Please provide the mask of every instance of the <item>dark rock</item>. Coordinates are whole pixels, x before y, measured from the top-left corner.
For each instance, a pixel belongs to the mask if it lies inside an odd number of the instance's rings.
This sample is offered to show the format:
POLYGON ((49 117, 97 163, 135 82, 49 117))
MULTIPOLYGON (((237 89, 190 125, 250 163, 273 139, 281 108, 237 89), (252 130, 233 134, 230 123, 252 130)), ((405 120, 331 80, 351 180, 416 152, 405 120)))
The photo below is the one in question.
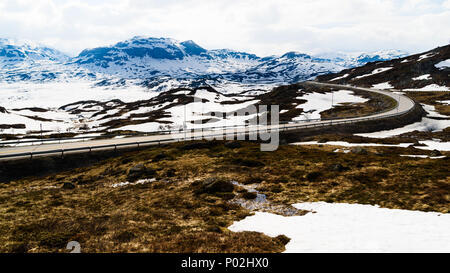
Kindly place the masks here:
POLYGON ((434 157, 439 156, 443 155, 442 154, 440 151, 435 149, 436 150, 431 151, 430 156, 434 157))
POLYGON ((187 150, 200 149, 209 148, 213 147, 217 145, 217 142, 213 141, 206 141, 208 142, 203 142, 191 143, 184 145, 179 148, 182 150, 187 150))
POLYGON ((176 170, 172 168, 170 169, 168 169, 166 173, 166 176, 169 177, 174 177, 176 174, 176 170))
POLYGON ((75 185, 74 184, 69 182, 65 182, 62 187, 64 189, 74 189, 75 187, 75 185))
POLYGON ((268 188, 270 189, 267 189, 271 192, 275 193, 279 193, 283 191, 283 187, 278 184, 277 184, 275 185, 274 185, 268 188))
POLYGON ((139 179, 150 178, 154 177, 154 176, 156 173, 156 171, 152 169, 148 168, 147 168, 142 164, 138 164, 129 169, 127 177, 127 179, 129 182, 133 182, 139 179))
POLYGON ((351 152, 355 154, 359 154, 366 155, 368 153, 367 150, 361 147, 353 147, 351 150, 351 152))
POLYGON ((144 170, 145 170, 145 166, 143 164, 139 164, 137 165, 136 165, 129 169, 130 174, 132 172, 140 172, 144 170))
POLYGON ((319 179, 322 175, 322 173, 320 172, 315 171, 311 172, 306 175, 306 179, 309 181, 318 181, 319 179))
POLYGON ((226 147, 231 149, 240 148, 242 147, 240 146, 242 146, 240 142, 236 141, 230 141, 232 142, 227 142, 223 145, 226 147))
POLYGON ((221 198, 225 200, 230 200, 234 198, 235 198, 235 194, 232 192, 219 192, 214 194, 216 195, 216 196, 221 198))
POLYGON ((332 171, 340 172, 345 171, 349 169, 348 167, 344 167, 344 166, 338 163, 339 164, 334 164, 330 165, 328 169, 332 171))
POLYGON ((165 153, 160 153, 158 154, 154 157, 152 161, 155 162, 161 161, 162 160, 168 157, 165 153))
POLYGON ((245 199, 251 200, 256 198, 257 196, 258 195, 254 192, 248 192, 248 191, 244 193, 243 192, 242 197, 245 199))
POLYGON ((24 129, 26 128, 25 124, 0 124, 0 129, 24 129))
POLYGON ((261 167, 266 165, 263 162, 256 160, 248 158, 234 158, 233 160, 232 158, 232 163, 235 164, 248 167, 261 167))
POLYGON ((242 181, 241 183, 246 185, 249 184, 258 184, 262 182, 263 180, 263 178, 259 176, 254 176, 252 175, 242 181))
POLYGON ((233 192, 234 188, 234 186, 230 181, 220 178, 212 177, 214 178, 209 178, 205 180, 201 183, 200 187, 197 193, 206 193, 233 192))
POLYGON ((5 108, 0 106, 0 113, 8 113, 6 109, 5 108))

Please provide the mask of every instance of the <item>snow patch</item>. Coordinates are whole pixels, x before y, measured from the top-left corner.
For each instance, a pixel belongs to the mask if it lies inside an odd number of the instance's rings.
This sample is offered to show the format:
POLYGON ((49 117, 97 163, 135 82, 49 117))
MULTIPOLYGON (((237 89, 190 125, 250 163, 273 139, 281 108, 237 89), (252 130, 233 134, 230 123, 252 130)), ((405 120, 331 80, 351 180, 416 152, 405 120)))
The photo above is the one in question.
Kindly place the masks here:
POLYGON ((129 131, 146 132, 152 132, 159 131, 161 123, 155 122, 147 122, 149 123, 144 123, 132 125, 129 125, 114 129, 112 130, 115 131, 121 130, 125 131, 129 131))
POLYGON ((345 78, 349 76, 349 74, 345 74, 345 75, 338 77, 335 78, 329 81, 334 81, 345 78))
POLYGON ((440 62, 436 64, 435 65, 436 68, 441 69, 449 68, 450 66, 450 59, 447 59, 447 60, 440 62))
POLYGON ((388 82, 383 82, 385 83, 381 83, 373 85, 372 88, 381 90, 386 89, 390 89, 395 88, 388 82))
POLYGON ((345 90, 341 90, 323 94, 321 93, 308 93, 301 96, 297 98, 306 100, 308 101, 295 107, 304 110, 301 116, 291 119, 294 121, 313 119, 320 119, 321 117, 320 112, 324 111, 332 108, 332 102, 334 105, 338 105, 342 103, 362 103, 368 101, 367 99, 354 95, 354 91, 345 90))
POLYGON ((430 75, 431 74, 425 74, 417 77, 411 78, 416 81, 419 80, 428 80, 432 79, 430 75))
POLYGON ((450 151, 450 142, 441 142, 434 140, 428 140, 424 141, 419 141, 419 143, 427 145, 428 146, 416 146, 416 148, 426 150, 433 150, 446 151, 450 151))
POLYGON ((438 159, 444 158, 447 156, 436 156, 420 155, 399 155, 402 157, 420 158, 438 159))
POLYGON ((421 60, 429 58, 434 56, 435 55, 437 54, 435 53, 426 53, 428 54, 424 54, 420 56, 419 55, 418 61, 422 61, 421 60))
POLYGON ((408 143, 392 144, 388 144, 368 143, 352 143, 341 141, 331 141, 324 143, 320 143, 316 141, 310 141, 306 142, 299 142, 291 143, 291 145, 330 145, 334 146, 355 147, 361 146, 372 147, 401 147, 405 148, 409 146, 415 144, 413 143, 408 143))
POLYGON ((443 115, 437 112, 435 108, 436 107, 432 105, 422 104, 421 104, 423 108, 427 113, 427 117, 447 118, 450 118, 450 116, 443 115))
POLYGON ((129 181, 123 182, 115 183, 110 186, 114 188, 121 187, 131 185, 136 185, 149 183, 154 182, 157 180, 154 178, 150 178, 152 179, 144 179, 138 180, 135 182, 127 182, 129 181))
POLYGON ((256 212, 254 216, 249 216, 242 220, 233 223, 229 228, 232 232, 251 231, 261 232, 273 237, 283 234, 292 239, 286 246, 286 252, 450 252, 450 214, 394 209, 380 208, 379 206, 355 204, 337 203, 313 202, 296 204, 292 205, 298 209, 313 211, 317 213, 309 213, 303 216, 294 216, 288 217, 262 212, 256 212))
POLYGON ((404 133, 412 132, 418 130, 416 131, 428 132, 426 131, 434 132, 441 131, 446 128, 450 126, 450 120, 440 120, 432 119, 424 117, 421 121, 411 124, 407 125, 403 127, 390 130, 379 131, 377 132, 367 133, 355 134, 355 135, 364 137, 379 138, 385 138, 403 134, 404 133))
POLYGON ((450 88, 446 86, 442 86, 435 84, 431 84, 422 88, 414 89, 404 89, 404 91, 450 91, 450 88))
POLYGON ((369 74, 367 74, 355 77, 355 79, 358 79, 370 76, 384 72, 385 72, 392 69, 394 67, 386 67, 384 68, 378 68, 374 70, 369 74))

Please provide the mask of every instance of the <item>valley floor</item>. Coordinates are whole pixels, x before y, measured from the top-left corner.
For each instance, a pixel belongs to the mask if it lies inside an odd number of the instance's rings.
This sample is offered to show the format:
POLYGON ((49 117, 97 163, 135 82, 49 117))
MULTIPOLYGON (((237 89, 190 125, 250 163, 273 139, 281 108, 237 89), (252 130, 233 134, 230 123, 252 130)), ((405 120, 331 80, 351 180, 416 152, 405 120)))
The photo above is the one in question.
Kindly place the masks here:
POLYGON ((412 147, 379 146, 351 148, 347 153, 336 151, 338 147, 331 145, 284 145, 274 152, 261 152, 256 142, 201 142, 178 143, 103 157, 99 155, 59 158, 46 158, 4 163, 0 168, 0 252, 64 252, 68 241, 79 241, 83 252, 272 252, 295 251, 328 251, 345 250, 346 245, 340 245, 329 232, 338 219, 330 214, 342 215, 340 234, 363 229, 363 223, 369 224, 373 219, 364 220, 365 209, 379 216, 379 225, 386 224, 387 229, 409 223, 406 238, 422 242, 409 250, 405 244, 389 247, 387 242, 395 232, 380 233, 369 240, 361 233, 351 241, 363 250, 407 251, 448 250, 422 241, 433 231, 443 244, 449 237, 442 225, 448 226, 448 215, 450 208, 449 152, 442 151, 439 158, 419 158, 400 156, 417 154, 433 156, 433 152, 412 147), (322 240, 309 249, 288 226, 292 221, 325 229, 322 240), (390 214, 378 214, 377 209, 356 204, 378 205, 382 208, 407 210, 404 215, 413 216, 391 221, 390 214), (266 229, 253 224, 275 219, 280 220, 280 229, 275 233, 269 224, 266 229), (428 226, 431 221, 436 224, 432 231, 428 226), (320 244, 326 240, 331 241, 334 245, 320 244), (328 202, 324 203, 300 204, 306 202, 328 202))

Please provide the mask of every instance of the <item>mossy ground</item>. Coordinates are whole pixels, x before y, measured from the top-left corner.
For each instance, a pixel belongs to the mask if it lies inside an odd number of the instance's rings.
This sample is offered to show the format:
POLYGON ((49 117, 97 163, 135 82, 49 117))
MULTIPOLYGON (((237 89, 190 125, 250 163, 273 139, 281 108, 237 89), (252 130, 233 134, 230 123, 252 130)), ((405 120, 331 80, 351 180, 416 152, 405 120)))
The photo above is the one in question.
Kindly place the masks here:
MULTIPOLYGON (((261 152, 258 143, 241 142, 241 148, 227 148, 223 142, 179 143, 125 153, 89 166, 41 176, 23 178, 0 184, 0 252, 63 252, 68 241, 80 241, 83 252, 282 252, 286 241, 281 238, 272 238, 260 233, 250 232, 232 233, 226 227, 252 213, 240 207, 229 203, 230 194, 196 192, 198 181, 213 177, 234 180, 244 184, 259 183, 258 190, 266 195, 271 202, 289 204, 308 201, 342 202, 379 205, 385 207, 448 213, 450 209, 450 189, 449 172, 450 166, 448 158, 438 159, 401 158, 399 154, 425 153, 413 148, 377 147, 368 149, 368 154, 339 153, 333 152, 335 147, 281 145, 276 152, 261 152), (126 181, 128 170, 138 164, 142 164, 155 171, 156 182, 117 187, 112 184, 126 181), (75 189, 62 189, 64 181, 75 184, 75 189), (336 171, 329 165, 338 163, 344 166, 344 170, 336 171)), ((238 188, 231 194, 239 194, 238 188)))

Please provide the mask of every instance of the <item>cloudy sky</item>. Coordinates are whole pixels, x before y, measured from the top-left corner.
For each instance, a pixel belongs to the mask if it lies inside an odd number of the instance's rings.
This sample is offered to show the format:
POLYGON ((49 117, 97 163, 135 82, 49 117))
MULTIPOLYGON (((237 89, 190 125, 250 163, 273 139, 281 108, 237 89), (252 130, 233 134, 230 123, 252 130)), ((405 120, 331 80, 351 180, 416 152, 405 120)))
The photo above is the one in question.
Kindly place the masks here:
POLYGON ((169 37, 179 40, 193 40, 207 49, 230 48, 255 53, 261 56, 284 53, 288 51, 298 51, 308 53, 370 51, 385 49, 399 49, 414 53, 450 43, 450 0, 266 0, 73 0, 0 0, 0 37, 34 40, 52 46, 72 55, 78 54, 82 49, 112 44, 136 36, 169 37))

